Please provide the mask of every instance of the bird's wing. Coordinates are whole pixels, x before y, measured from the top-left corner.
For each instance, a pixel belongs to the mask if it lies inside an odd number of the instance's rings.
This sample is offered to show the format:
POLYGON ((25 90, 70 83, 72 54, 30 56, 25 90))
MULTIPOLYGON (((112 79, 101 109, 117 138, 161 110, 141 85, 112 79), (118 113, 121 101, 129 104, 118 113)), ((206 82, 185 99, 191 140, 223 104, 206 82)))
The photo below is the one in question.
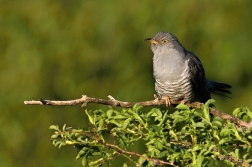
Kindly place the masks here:
POLYGON ((211 98, 210 95, 210 94, 206 87, 206 83, 205 72, 202 64, 198 58, 191 52, 187 51, 185 51, 186 59, 188 62, 189 69, 190 73, 189 75, 190 75, 191 82, 193 86, 193 90, 197 99, 201 102, 205 103, 207 100, 211 98))

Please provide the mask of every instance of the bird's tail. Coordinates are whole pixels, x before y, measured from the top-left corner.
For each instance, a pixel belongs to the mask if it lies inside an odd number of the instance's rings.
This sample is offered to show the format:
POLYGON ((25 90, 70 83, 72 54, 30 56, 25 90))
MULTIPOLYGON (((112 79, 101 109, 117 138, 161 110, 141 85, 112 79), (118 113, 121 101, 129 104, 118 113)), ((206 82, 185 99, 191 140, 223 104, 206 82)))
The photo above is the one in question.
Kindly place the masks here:
POLYGON ((231 94, 231 91, 229 89, 233 88, 232 87, 231 85, 224 83, 217 82, 209 80, 207 80, 207 86, 210 93, 221 96, 227 97, 231 98, 225 94, 231 94))

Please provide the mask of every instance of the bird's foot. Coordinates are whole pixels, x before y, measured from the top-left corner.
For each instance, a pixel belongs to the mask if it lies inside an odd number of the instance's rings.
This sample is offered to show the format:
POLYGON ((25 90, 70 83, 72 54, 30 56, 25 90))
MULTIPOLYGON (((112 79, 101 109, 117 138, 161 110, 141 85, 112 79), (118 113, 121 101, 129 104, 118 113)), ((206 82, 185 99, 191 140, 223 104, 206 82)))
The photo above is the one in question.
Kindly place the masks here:
POLYGON ((164 99, 166 103, 166 107, 167 107, 171 104, 170 99, 168 96, 164 96, 163 99, 164 99))

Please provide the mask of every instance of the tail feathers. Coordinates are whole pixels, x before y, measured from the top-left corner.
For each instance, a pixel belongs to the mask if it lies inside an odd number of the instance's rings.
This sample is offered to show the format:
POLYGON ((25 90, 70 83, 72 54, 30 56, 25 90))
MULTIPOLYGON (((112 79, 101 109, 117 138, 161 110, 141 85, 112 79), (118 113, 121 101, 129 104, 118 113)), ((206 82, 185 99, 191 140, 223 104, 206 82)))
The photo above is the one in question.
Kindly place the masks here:
POLYGON ((207 86, 210 93, 217 95, 226 97, 231 98, 228 96, 224 94, 231 94, 231 91, 229 89, 233 88, 232 87, 231 85, 225 83, 221 83, 209 80, 207 80, 207 86))

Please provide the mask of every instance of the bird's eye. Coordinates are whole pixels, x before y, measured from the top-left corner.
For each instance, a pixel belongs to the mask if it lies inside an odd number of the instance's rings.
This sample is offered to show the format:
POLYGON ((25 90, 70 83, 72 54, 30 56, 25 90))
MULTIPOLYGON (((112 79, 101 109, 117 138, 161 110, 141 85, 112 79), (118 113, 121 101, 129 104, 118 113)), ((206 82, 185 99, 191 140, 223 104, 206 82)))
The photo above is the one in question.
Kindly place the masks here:
POLYGON ((167 44, 168 42, 169 41, 165 39, 163 40, 162 41, 163 44, 167 44))

